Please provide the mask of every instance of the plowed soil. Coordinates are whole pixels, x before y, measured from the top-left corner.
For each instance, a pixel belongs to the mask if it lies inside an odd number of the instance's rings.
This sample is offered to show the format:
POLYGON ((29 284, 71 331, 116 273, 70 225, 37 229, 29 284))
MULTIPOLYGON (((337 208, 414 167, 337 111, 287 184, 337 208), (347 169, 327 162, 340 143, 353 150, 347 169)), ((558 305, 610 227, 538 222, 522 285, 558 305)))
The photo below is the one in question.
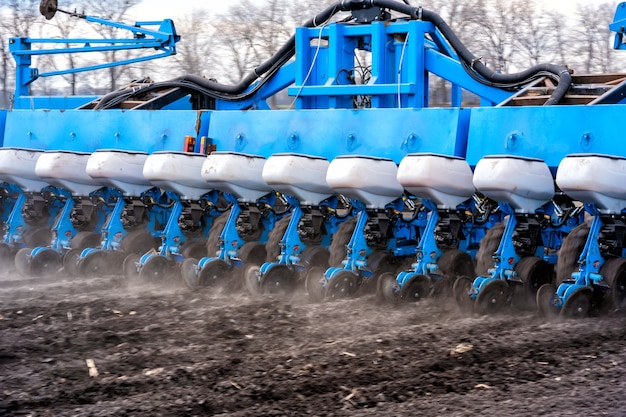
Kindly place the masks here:
POLYGON ((452 303, 439 299, 397 307, 375 305, 372 297, 314 304, 301 294, 290 298, 225 294, 183 289, 126 285, 114 278, 66 279, 27 279, 8 274, 0 277, 0 416, 297 416, 455 416, 478 415, 507 416, 626 416, 626 319, 617 315, 569 321, 544 322, 535 312, 508 311, 495 317, 464 317, 452 303))

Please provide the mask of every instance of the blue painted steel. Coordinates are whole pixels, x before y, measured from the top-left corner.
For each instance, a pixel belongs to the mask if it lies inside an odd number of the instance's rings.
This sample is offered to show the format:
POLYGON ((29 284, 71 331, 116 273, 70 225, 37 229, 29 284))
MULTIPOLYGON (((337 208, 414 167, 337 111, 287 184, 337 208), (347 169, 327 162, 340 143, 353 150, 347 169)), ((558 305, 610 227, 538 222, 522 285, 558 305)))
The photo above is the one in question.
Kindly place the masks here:
POLYGON ((564 106, 472 108, 469 129, 466 158, 473 167, 484 155, 514 155, 543 159, 554 172, 563 158, 568 154, 583 153, 594 153, 621 156, 626 156, 626 142, 619 140, 621 134, 616 127, 616 121, 626 119, 626 104, 602 106, 564 106))
POLYGON ((617 7, 613 22, 609 25, 610 31, 616 32, 615 36, 614 45, 614 49, 626 49, 626 44, 624 41, 625 30, 626 24, 626 2, 621 2, 617 7))
POLYGON ((429 72, 453 82, 451 104, 461 106, 461 98, 458 87, 462 87, 493 103, 501 102, 513 94, 478 82, 469 76, 463 69, 455 53, 432 23, 418 20, 400 21, 390 24, 386 22, 373 22, 368 25, 354 25, 332 24, 316 28, 297 28, 296 33, 296 54, 295 83, 287 91, 296 98, 295 109, 338 108, 354 108, 355 98, 367 98, 364 107, 385 108, 423 108, 429 105, 428 82, 429 72), (355 54, 356 49, 369 52, 371 56, 371 68, 368 80, 359 80, 355 75, 364 65, 355 54))
MULTIPOLYGON (((126 24, 89 16, 83 16, 89 22, 111 27, 117 29, 126 30, 132 33, 132 38, 124 39, 105 39, 99 38, 63 39, 47 38, 43 39, 29 38, 9 38, 9 49, 16 62, 16 86, 15 97, 24 97, 29 95, 29 85, 38 78, 47 77, 100 69, 146 61, 176 54, 176 44, 180 39, 175 30, 173 21, 167 19, 162 21, 146 22, 137 22, 133 25, 126 24), (152 54, 125 59, 118 61, 42 73, 36 68, 31 67, 33 56, 65 54, 128 50, 136 50, 143 49, 150 51, 159 51, 152 54), (40 45, 61 45, 58 47, 46 48, 40 45), (155 29, 148 29, 151 27, 158 27, 155 29)), ((17 104, 28 104, 26 100, 17 104)))
POLYGON ((275 153, 294 152, 320 156, 331 160, 340 155, 361 155, 391 158, 397 163, 407 154, 417 152, 433 152, 464 157, 469 119, 469 110, 455 108, 428 109, 301 110, 267 111, 216 111, 211 113, 208 135, 219 150, 253 153, 267 157, 275 153))
POLYGON ((96 111, 74 110, 62 111, 56 110, 46 111, 12 110, 7 115, 4 146, 14 146, 38 149, 92 152, 98 149, 120 149, 134 151, 154 152, 168 150, 179 151, 183 150, 185 136, 189 135, 197 138, 196 144, 199 144, 201 136, 206 136, 206 131, 197 130, 208 126, 209 113, 192 111, 124 111, 118 110, 96 111))

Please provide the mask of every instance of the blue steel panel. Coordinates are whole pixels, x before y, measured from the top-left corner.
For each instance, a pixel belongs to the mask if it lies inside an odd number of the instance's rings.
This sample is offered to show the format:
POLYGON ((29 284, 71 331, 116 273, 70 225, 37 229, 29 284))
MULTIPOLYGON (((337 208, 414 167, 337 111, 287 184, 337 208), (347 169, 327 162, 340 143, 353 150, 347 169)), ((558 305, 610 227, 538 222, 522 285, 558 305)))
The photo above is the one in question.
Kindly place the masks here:
POLYGON ((427 109, 301 110, 261 111, 240 112, 236 111, 221 111, 212 113, 209 134, 219 151, 236 151, 266 156, 281 152, 294 152, 325 157, 330 160, 339 155, 362 155, 386 157, 398 162, 409 152, 432 152, 450 155, 465 156, 465 144, 469 111, 456 108, 425 108, 427 109))
POLYGON ((563 106, 472 108, 468 140, 467 161, 473 166, 485 155, 507 154, 539 158, 545 160, 550 167, 554 169, 566 154, 577 153, 597 153, 615 155, 626 157, 626 143, 620 122, 626 119, 626 105, 599 105, 597 106, 563 106))
POLYGON ((7 112, 6 110, 0 110, 0 146, 4 146, 5 128, 7 112))
POLYGON ((12 110, 7 115, 4 146, 15 146, 49 150, 66 150, 90 152, 97 149, 120 149, 151 152, 165 150, 183 151, 184 135, 198 137, 206 134, 200 130, 202 125, 207 126, 209 114, 193 111, 132 111, 110 110, 105 111, 73 110, 62 111, 56 110, 12 110))

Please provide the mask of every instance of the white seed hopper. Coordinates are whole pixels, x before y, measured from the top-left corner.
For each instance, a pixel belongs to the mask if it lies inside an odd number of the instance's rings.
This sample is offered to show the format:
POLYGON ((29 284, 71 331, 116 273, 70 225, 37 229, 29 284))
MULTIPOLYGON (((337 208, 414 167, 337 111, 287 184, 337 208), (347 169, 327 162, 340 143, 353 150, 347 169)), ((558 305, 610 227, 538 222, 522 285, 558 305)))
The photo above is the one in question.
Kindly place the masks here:
POLYGON ((44 151, 24 148, 9 147, 7 148, 0 148, 0 181, 17 185, 25 192, 38 192, 48 184, 37 175, 35 169, 37 161, 44 151))
POLYGON ((274 190, 263 179, 262 175, 263 169, 266 159, 260 156, 233 152, 212 152, 206 159, 202 168, 202 177, 210 186, 223 192, 232 194, 238 198, 241 202, 253 202, 274 190))
POLYGON ((329 165, 328 159, 308 155, 289 153, 271 155, 265 163, 262 174, 263 180, 271 187, 275 190, 287 195, 291 195, 298 199, 302 205, 319 205, 320 202, 336 193, 326 182, 326 176, 329 165))
POLYGON ((161 152, 156 152, 148 156, 143 167, 143 176, 154 185, 168 191, 176 193, 181 199, 198 200, 203 195, 212 190, 201 177, 200 172, 206 156, 202 154, 170 151, 163 151, 161 152))
POLYGON ((399 183, 409 192, 419 198, 427 198, 433 201, 438 207, 446 209, 456 207, 473 196, 475 189, 473 182, 473 172, 465 159, 458 157, 425 153, 423 154, 410 154, 403 158, 399 165, 397 177, 399 183))
POLYGON ((402 196, 404 189, 397 179, 397 165, 390 159, 365 156, 339 156, 331 162, 327 173, 326 180, 329 186, 339 193, 362 202, 369 208, 383 208, 389 203, 402 196))
POLYGON ((615 156, 592 154, 573 154, 565 157, 560 163, 557 171, 556 182, 560 189, 572 198, 587 203, 594 203, 600 212, 607 213, 620 213, 626 206, 626 195, 625 191, 626 181, 626 158, 615 156))
POLYGON ((546 163, 539 159, 505 155, 503 156, 489 156, 482 159, 478 162, 474 171, 473 181, 476 189, 495 201, 508 203, 516 212, 531 213, 553 198, 555 190, 553 177, 546 163))
POLYGON ((81 196, 87 196, 92 192, 104 186, 100 181, 89 176, 85 170, 90 153, 84 152, 62 151, 45 151, 39 158, 36 164, 35 170, 38 176, 53 185, 69 191, 74 195, 81 196))
POLYGON ((155 186, 143 176, 143 172, 144 164, 149 155, 145 152, 139 152, 116 150, 97 150, 92 153, 87 162, 86 171, 89 176, 99 181, 107 186, 120 190, 124 195, 131 196, 138 196, 155 186))

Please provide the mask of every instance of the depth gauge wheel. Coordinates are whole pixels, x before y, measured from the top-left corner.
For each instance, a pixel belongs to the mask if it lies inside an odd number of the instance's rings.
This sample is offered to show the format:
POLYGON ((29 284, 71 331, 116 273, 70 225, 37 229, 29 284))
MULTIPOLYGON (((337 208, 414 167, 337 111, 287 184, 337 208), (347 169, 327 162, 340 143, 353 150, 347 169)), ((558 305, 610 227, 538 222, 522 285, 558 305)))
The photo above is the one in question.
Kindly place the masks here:
POLYGON ((230 266, 225 261, 216 258, 207 262, 200 271, 199 278, 199 286, 203 287, 207 287, 215 289, 225 289, 227 286, 230 279, 230 266))
POLYGON ((357 276, 351 271, 345 270, 337 273, 330 279, 327 285, 325 294, 326 298, 333 300, 349 298, 353 296, 357 292, 358 288, 357 276))
POLYGON ((241 272, 243 288, 250 294, 255 295, 261 293, 260 282, 260 266, 255 264, 250 264, 246 263, 243 267, 241 272))
POLYGON ((426 275, 419 274, 410 278, 403 286, 400 290, 400 299, 406 302, 412 303, 417 302, 432 296, 434 290, 431 278, 426 275))
POLYGON ((583 318, 588 316, 591 309, 592 288, 588 287, 581 287, 573 291, 565 301, 561 309, 560 316, 562 318, 583 318))
POLYGON ((483 286, 477 296, 475 301, 474 310, 478 315, 489 315, 498 313, 505 307, 510 304, 510 289, 508 283, 503 280, 498 279, 494 279, 483 286))
POLYGON ((51 249, 45 249, 40 251, 35 255, 31 257, 30 264, 30 272, 32 276, 37 277, 51 276, 57 273, 60 269, 62 265, 62 260, 60 255, 55 251, 51 249))
POLYGON ((286 265, 276 265, 268 270, 262 277, 260 285, 261 289, 264 294, 273 294, 288 295, 293 293, 296 288, 296 283, 295 272, 286 265))

